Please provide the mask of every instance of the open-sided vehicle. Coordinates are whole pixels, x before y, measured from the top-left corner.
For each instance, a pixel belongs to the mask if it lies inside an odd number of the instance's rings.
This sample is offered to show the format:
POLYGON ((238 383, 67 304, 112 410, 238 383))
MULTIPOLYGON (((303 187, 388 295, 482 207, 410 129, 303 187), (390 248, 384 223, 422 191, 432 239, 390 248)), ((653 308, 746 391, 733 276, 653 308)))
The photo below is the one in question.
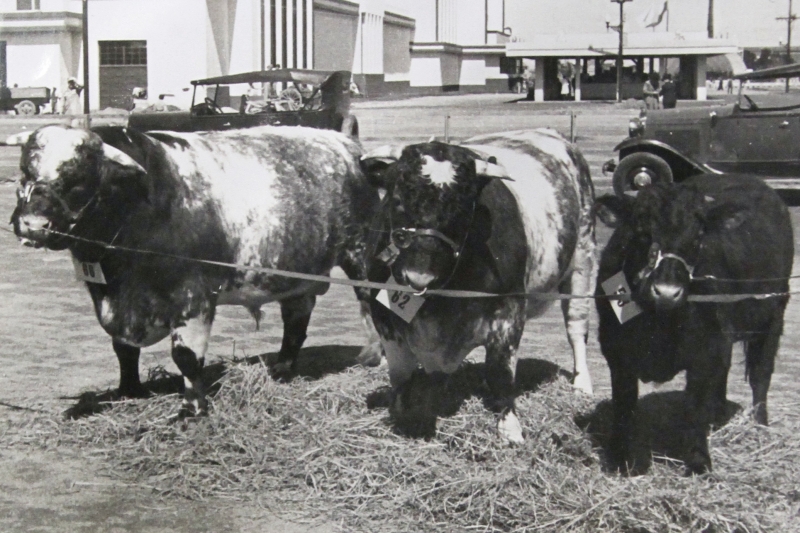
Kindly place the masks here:
POLYGON ((800 98, 785 95, 745 94, 744 82, 748 80, 762 80, 800 76, 800 65, 788 65, 733 76, 742 81, 737 102, 727 105, 708 107, 692 107, 644 111, 640 117, 632 119, 629 124, 629 137, 614 148, 619 154, 619 163, 612 159, 603 166, 603 171, 614 171, 613 185, 616 193, 621 194, 658 182, 680 181, 695 174, 733 172, 754 174, 763 177, 772 187, 794 197, 800 190, 800 98))
POLYGON ((190 110, 153 113, 132 113, 129 118, 129 127, 140 130, 201 131, 246 128, 263 125, 302 126, 341 131, 354 138, 358 138, 358 121, 350 114, 349 71, 321 71, 301 69, 273 69, 195 80, 191 82, 194 88, 190 110))

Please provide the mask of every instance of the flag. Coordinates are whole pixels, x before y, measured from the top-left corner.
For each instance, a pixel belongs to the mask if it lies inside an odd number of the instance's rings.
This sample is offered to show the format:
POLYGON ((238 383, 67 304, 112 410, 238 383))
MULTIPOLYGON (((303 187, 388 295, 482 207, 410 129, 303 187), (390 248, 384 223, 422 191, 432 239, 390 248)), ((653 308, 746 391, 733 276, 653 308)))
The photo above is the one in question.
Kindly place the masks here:
POLYGON ((659 1, 653 2, 640 19, 645 28, 654 28, 661 24, 668 12, 668 0, 664 0, 663 4, 659 1))

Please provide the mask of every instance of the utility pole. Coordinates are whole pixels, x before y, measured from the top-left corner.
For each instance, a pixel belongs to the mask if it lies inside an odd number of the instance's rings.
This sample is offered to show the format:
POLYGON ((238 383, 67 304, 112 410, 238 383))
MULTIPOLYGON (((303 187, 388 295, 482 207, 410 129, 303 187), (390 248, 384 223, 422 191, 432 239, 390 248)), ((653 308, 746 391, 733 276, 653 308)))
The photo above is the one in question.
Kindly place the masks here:
MULTIPOLYGON (((792 61, 791 56, 791 42, 792 24, 799 17, 792 13, 792 0, 789 0, 789 8, 787 17, 777 17, 776 20, 787 20, 787 35, 786 54, 785 63, 789 65, 792 61)), ((787 76, 785 83, 785 92, 789 93, 789 84, 790 78, 787 76)))
POLYGON ((84 107, 84 113, 86 116, 86 125, 89 125, 90 102, 89 93, 89 54, 88 47, 89 43, 88 34, 88 0, 83 0, 82 25, 83 68, 83 85, 84 107))
POLYGON ((616 79, 616 101, 621 103, 622 99, 621 88, 622 84, 623 54, 624 10, 623 12, 624 4, 633 0, 611 0, 612 3, 619 3, 619 26, 615 28, 619 33, 619 38, 618 53, 616 63, 617 76, 616 79))

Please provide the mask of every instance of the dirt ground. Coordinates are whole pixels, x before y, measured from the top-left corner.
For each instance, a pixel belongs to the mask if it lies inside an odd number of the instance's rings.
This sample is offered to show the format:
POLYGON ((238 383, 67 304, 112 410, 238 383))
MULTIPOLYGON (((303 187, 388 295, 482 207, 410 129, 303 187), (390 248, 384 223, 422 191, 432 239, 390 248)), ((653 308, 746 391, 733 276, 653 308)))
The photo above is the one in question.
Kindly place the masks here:
MULTIPOLYGON (((214 500, 199 502, 157 496, 147 487, 122 484, 108 474, 108 467, 72 448, 48 452, 15 441, 14 426, 41 411, 58 414, 75 404, 75 397, 85 391, 100 391, 117 386, 118 368, 109 340, 96 322, 84 287, 74 280, 69 254, 39 251, 21 247, 7 225, 0 228, 0 379, 0 442, 9 443, 0 447, 0 532, 144 532, 279 531, 283 533, 332 532, 334 524, 309 525, 292 522, 256 505, 214 500)), ((364 102, 356 104, 363 144, 367 149, 390 142, 407 143, 444 135, 445 116, 449 116, 449 131, 453 137, 531 127, 552 126, 569 135, 570 116, 562 107, 510 102, 511 96, 484 95, 403 100, 399 102, 364 102)), ((245 309, 222 307, 215 324, 208 357, 249 356, 278 350, 281 328, 277 306, 270 307, 258 333, 245 309)), ((574 124, 578 143, 587 157, 600 192, 607 191, 610 182, 599 173, 602 162, 613 156, 612 147, 626 136, 627 122, 637 111, 602 104, 578 105, 574 124)), ((800 359, 796 354, 800 339, 800 303, 793 299, 786 314, 786 329, 770 395, 770 412, 773 425, 797 417, 800 406, 800 359)), ((359 346, 364 340, 351 290, 336 285, 319 299, 306 346, 359 346)), ((520 354, 550 360, 569 369, 570 358, 559 310, 554 309, 541 319, 528 324, 520 354)), ((18 148, 0 148, 0 216, 9 217, 15 201, 12 179, 16 174, 18 148)), ((607 371, 593 334, 588 357, 598 400, 611 396, 607 371)), ((742 353, 737 352, 730 379, 729 398, 745 407, 750 403, 749 389, 743 381, 742 353)), ((147 368, 161 365, 175 372, 166 342, 143 351, 141 365, 143 376, 147 368)), ((5 119, 0 122, 0 137, 18 131, 28 123, 5 119)), ((602 245, 608 237, 609 230, 600 227, 598 238, 602 245)), ((794 223, 800 222, 800 208, 791 209, 794 223)), ((679 381, 667 387, 681 387, 679 381)))

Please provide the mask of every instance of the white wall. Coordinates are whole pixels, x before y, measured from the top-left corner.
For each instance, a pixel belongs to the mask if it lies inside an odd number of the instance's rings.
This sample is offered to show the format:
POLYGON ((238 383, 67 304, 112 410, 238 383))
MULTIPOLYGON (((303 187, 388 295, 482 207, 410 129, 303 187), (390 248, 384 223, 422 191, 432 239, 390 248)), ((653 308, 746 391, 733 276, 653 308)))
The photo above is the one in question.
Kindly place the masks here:
POLYGON ((7 58, 8 86, 16 84, 21 87, 33 86, 56 87, 61 87, 61 59, 60 46, 56 44, 27 44, 23 45, 7 45, 7 58))
POLYGON ((98 40, 146 40, 148 51, 148 94, 172 93, 180 100, 179 105, 187 105, 192 93, 180 89, 191 87, 189 81, 207 76, 207 65, 206 4, 204 0, 91 0, 89 14, 89 48, 91 96, 91 108, 96 109, 99 105, 99 81, 98 77, 99 55, 98 40))
POLYGON ((467 45, 484 44, 485 40, 486 13, 485 4, 485 0, 458 0, 457 38, 456 43, 460 45, 467 45))

